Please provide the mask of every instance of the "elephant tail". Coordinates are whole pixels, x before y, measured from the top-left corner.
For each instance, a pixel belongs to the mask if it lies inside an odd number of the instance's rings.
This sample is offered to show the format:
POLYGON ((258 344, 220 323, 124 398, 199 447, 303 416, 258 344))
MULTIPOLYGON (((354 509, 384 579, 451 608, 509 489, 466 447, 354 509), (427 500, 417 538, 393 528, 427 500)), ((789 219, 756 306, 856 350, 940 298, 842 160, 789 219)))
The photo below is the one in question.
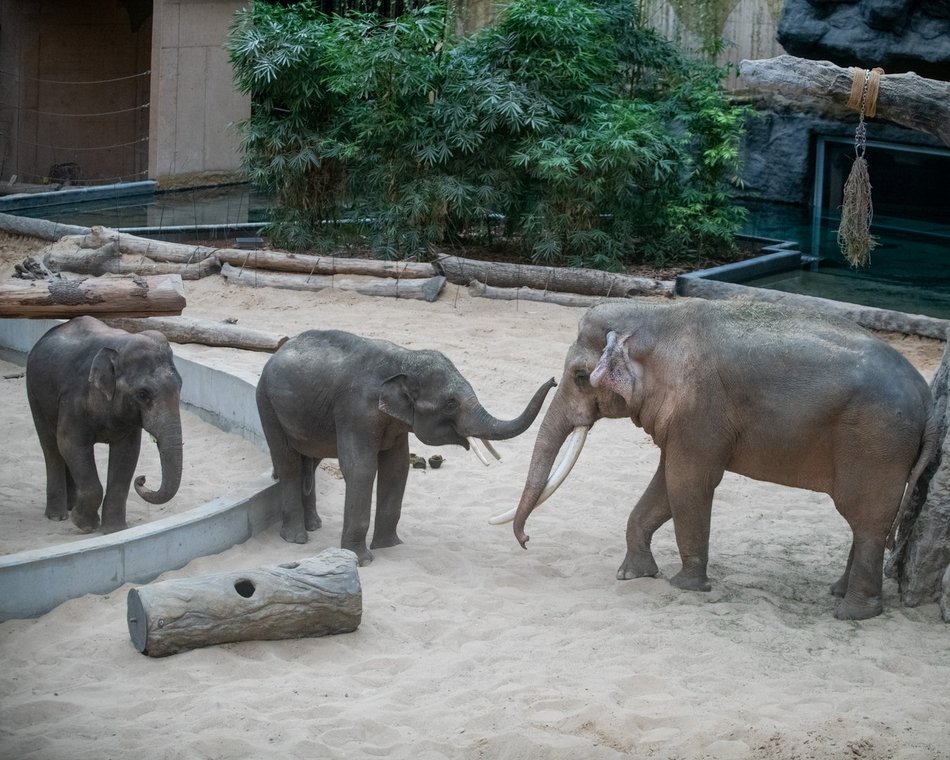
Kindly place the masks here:
POLYGON ((903 521, 904 517, 917 489, 918 481, 934 459, 938 448, 938 428, 933 405, 931 405, 925 426, 923 438, 917 458, 910 472, 901 502, 890 529, 886 544, 888 550, 893 551, 895 547, 895 540, 897 531, 903 521))

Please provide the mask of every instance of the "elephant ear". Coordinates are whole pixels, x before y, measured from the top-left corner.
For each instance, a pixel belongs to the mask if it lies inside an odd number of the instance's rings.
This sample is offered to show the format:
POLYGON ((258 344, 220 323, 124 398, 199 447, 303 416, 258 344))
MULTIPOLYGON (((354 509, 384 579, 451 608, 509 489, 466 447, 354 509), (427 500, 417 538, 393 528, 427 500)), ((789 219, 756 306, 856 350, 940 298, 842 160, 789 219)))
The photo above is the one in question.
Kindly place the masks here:
POLYGON ((89 382, 106 396, 110 401, 113 397, 116 383, 116 374, 115 361, 118 355, 113 348, 104 347, 99 350, 94 358, 88 377, 89 382))
POLYGON ((628 358, 626 351, 626 344, 629 336, 619 336, 615 331, 609 331, 606 337, 606 345, 598 362, 590 377, 591 385, 595 387, 604 387, 616 393, 629 402, 633 394, 634 387, 640 376, 639 367, 628 358))
POLYGON ((413 423, 415 401, 407 374, 397 374, 384 381, 380 390, 378 406, 381 411, 411 427, 413 423))

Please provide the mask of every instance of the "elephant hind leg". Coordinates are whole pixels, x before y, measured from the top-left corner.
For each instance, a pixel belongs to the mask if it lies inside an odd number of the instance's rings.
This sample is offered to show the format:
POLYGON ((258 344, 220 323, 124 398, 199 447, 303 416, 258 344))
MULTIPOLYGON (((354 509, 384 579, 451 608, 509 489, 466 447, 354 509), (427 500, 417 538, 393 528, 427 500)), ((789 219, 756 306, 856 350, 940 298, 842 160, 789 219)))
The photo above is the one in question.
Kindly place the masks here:
MULTIPOLYGON (((834 499, 836 508, 849 524, 854 535, 844 574, 831 587, 832 594, 839 598, 835 612, 837 619, 867 619, 883 612, 882 594, 884 554, 886 541, 903 492, 903 482, 892 488, 888 483, 899 481, 898 476, 876 483, 861 482, 849 472, 846 483, 837 484, 834 499)), ((882 464, 879 471, 886 473, 886 466, 882 464)))
MULTIPOLYGON (((835 617, 844 620, 857 620, 870 618, 883 613, 882 588, 883 574, 884 538, 860 538, 855 536, 847 572, 847 584, 843 595, 836 605, 835 617)), ((834 585, 840 589, 841 580, 834 585)))
POLYGON ((842 598, 846 595, 855 551, 853 540, 847 562, 846 567, 841 577, 834 583, 830 586, 830 593, 837 598, 842 598))
POLYGON ((303 457, 302 488, 301 494, 304 516, 304 526, 306 531, 311 532, 319 529, 322 525, 322 521, 317 512, 316 507, 315 482, 315 471, 321 460, 308 457, 303 457))
MULTIPOLYGON (((286 542, 303 544, 308 542, 305 515, 306 504, 303 499, 305 478, 304 473, 306 467, 305 458, 291 446, 277 415, 271 403, 259 385, 257 395, 258 408, 262 427, 269 449, 273 466, 273 473, 278 482, 278 491, 282 517, 280 535, 286 542)), ((310 477, 312 495, 312 473, 310 477)), ((306 459, 310 464, 314 460, 306 459)))

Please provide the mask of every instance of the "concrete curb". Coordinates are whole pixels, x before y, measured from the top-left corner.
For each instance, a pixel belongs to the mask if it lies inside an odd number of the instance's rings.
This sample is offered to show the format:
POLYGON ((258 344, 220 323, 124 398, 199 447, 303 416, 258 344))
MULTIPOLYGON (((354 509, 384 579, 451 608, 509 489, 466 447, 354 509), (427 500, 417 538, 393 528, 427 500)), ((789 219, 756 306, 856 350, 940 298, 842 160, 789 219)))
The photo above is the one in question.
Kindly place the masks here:
MULTIPOLYGON (((128 582, 146 583, 164 572, 181 567, 197 557, 220 552, 246 540, 268 527, 280 515, 276 484, 265 474, 253 493, 234 501, 219 499, 181 514, 122 531, 44 549, 26 551, 0 557, 0 620, 41 616, 65 601, 90 593, 105 594, 128 582)), ((237 433, 261 447, 265 446, 256 406, 255 385, 234 375, 176 355, 176 364, 183 379, 182 402, 210 422, 228 432, 237 433)), ((0 347, 26 354, 39 338, 59 320, 0 320, 0 347)))

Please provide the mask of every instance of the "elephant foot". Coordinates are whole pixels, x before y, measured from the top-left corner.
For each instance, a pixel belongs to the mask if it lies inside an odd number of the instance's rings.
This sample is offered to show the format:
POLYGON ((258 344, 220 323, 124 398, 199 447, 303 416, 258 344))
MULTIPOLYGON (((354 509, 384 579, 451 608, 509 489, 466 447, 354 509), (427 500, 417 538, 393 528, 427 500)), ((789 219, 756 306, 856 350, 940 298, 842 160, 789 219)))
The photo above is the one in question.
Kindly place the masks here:
POLYGON ((375 534, 371 546, 372 549, 385 548, 392 547, 403 543, 401 539, 394 532, 388 535, 376 536, 375 534))
POLYGON ((708 578, 705 573, 700 574, 695 571, 688 571, 684 568, 670 579, 670 584, 677 588, 685 590, 707 592, 711 591, 712 586, 708 578))
POLYGON ((104 534, 109 534, 127 529, 128 525, 123 519, 122 521, 110 522, 103 522, 101 526, 101 532, 104 534))
POLYGON ((304 544, 308 542, 307 531, 300 527, 293 528, 286 526, 282 526, 280 533, 281 537, 287 542, 292 543, 304 544))
POLYGON ((366 547, 365 542, 360 543, 362 544, 354 545, 341 544, 341 548, 350 550, 356 554, 359 566, 365 566, 373 562, 374 557, 371 551, 366 547))
POLYGON ((830 594, 838 598, 844 598, 847 592, 849 579, 847 573, 830 586, 830 594))
POLYGON ((91 515, 85 515, 77 509, 73 509, 70 514, 73 523, 81 533, 90 533, 95 531, 99 528, 100 522, 98 514, 94 513, 91 515))
POLYGON ((643 577, 656 577, 660 571, 651 552, 634 552, 628 550, 624 560, 617 572, 616 576, 618 580, 625 580, 643 577))
POLYGON ((63 521, 69 519, 69 513, 66 509, 60 510, 52 510, 47 508, 45 512, 45 517, 50 520, 55 521, 63 521))
POLYGON ((854 595, 850 596, 846 595, 837 605, 834 614, 838 620, 859 620, 868 619, 880 615, 883 611, 883 604, 880 597, 861 598, 854 595))
POLYGON ((321 528, 322 526, 322 520, 316 512, 311 513, 313 514, 305 514, 305 531, 311 532, 321 528))

